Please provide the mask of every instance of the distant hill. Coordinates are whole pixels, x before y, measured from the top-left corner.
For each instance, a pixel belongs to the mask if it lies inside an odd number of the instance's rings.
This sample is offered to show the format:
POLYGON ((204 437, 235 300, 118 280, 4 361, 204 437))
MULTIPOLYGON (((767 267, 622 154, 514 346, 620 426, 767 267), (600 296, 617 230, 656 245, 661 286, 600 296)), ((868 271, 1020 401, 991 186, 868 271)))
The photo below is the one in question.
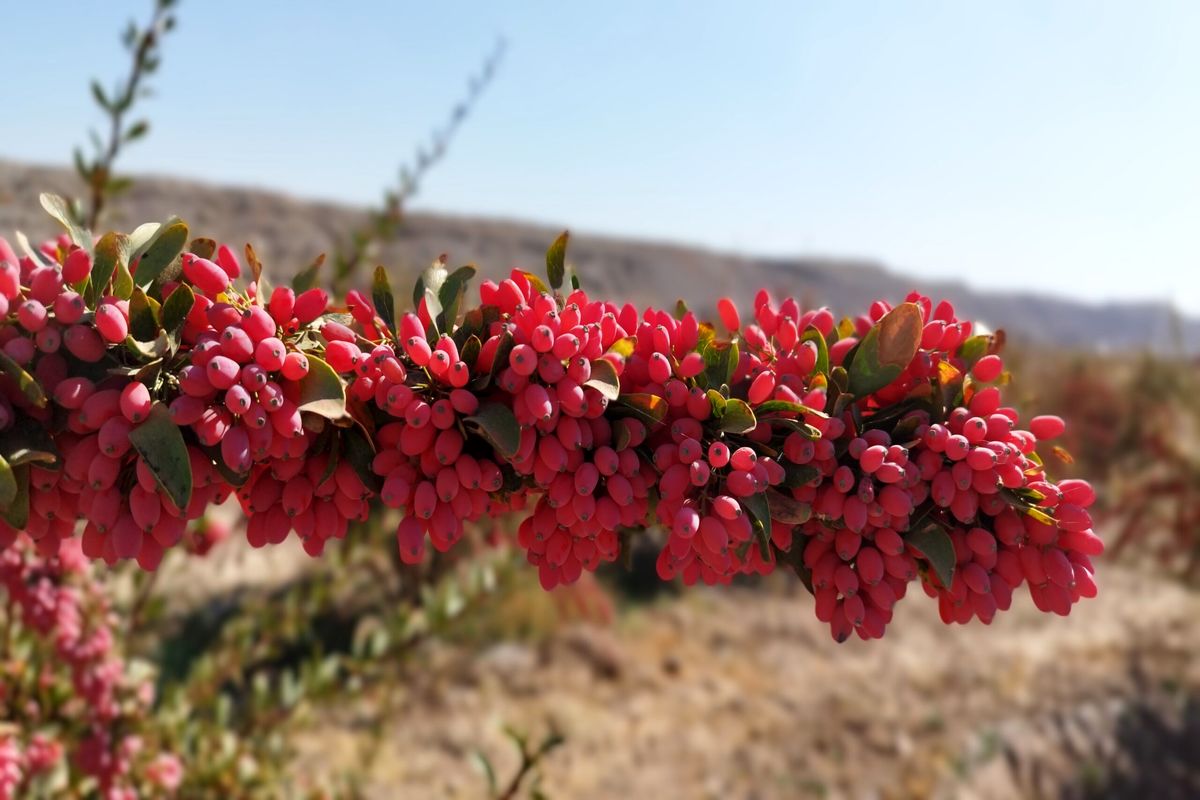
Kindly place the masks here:
MULTIPOLYGON (((910 278, 867 260, 801 257, 765 258, 728 254, 695 247, 573 232, 568 258, 579 269, 586 287, 611 298, 671 305, 681 297, 696 309, 708 311, 723 294, 747 303, 755 290, 763 285, 777 294, 790 293, 816 304, 828 304, 840 313, 859 312, 880 296, 896 301, 913 288, 952 300, 964 315, 1005 329, 1019 339, 1092 349, 1170 349, 1178 336, 1190 352, 1200 352, 1200 319, 1181 317, 1163 303, 1129 302, 1090 304, 1023 291, 1001 292, 977 290, 960 283, 910 278)), ((272 276, 286 276, 310 263, 317 253, 331 251, 338 237, 362 221, 363 209, 326 202, 303 200, 274 192, 147 176, 116 204, 109 224, 125 229, 174 214, 186 219, 194 231, 240 245, 251 241, 272 276)), ((406 287, 418 271, 441 253, 448 253, 453 264, 476 263, 486 276, 501 276, 514 265, 541 271, 546 248, 558 230, 516 221, 416 213, 409 215, 404 232, 381 250, 376 260, 393 270, 393 284, 406 287)), ((0 235, 19 229, 34 237, 58 232, 36 201, 39 191, 79 192, 79 180, 67 169, 28 165, 0 160, 0 235)))

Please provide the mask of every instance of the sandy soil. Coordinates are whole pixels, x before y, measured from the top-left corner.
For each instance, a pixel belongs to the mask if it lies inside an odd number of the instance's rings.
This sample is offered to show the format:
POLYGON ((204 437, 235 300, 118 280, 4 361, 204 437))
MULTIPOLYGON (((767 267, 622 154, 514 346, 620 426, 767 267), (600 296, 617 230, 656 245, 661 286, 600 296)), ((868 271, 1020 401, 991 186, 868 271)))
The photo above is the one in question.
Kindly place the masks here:
MULTIPOLYGON (((1113 568, 1102 575, 1102 594, 1065 619, 1043 616, 1025 602, 991 626, 944 628, 924 596, 909 596, 884 642, 835 644, 812 616, 808 595, 744 590, 700 591, 627 613, 611 628, 571 627, 537 647, 505 642, 480 652, 438 644, 424 652, 423 666, 405 679, 400 710, 385 725, 382 752, 363 777, 370 798, 482 798, 484 779, 471 766, 472 750, 486 752, 503 777, 515 768, 515 755, 500 731, 506 723, 539 735, 555 725, 568 739, 545 763, 543 787, 550 798, 847 798, 1200 797, 1200 712, 1189 700, 1200 687, 1200 596, 1113 568)), ((324 712, 318 729, 301 738, 300 769, 315 775, 353 768, 374 710, 365 704, 324 712)))

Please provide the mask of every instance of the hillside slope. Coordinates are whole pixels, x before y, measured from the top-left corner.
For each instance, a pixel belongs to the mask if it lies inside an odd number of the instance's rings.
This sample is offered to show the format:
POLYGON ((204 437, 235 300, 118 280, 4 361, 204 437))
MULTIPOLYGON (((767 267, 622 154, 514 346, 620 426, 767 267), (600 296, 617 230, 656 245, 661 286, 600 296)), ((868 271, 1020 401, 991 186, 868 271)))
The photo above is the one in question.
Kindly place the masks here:
MULTIPOLYGON (((758 287, 795 294, 813 303, 829 304, 841 313, 863 310, 877 297, 900 298, 912 288, 953 300, 965 315, 1005 329, 1019 338, 1097 349, 1171 348, 1176 327, 1189 351, 1200 352, 1200 320, 1174 318, 1167 305, 1152 303, 1087 304, 1029 293, 980 291, 959 283, 912 279, 865 260, 817 258, 754 258, 677 245, 578 233, 571 239, 570 258, 583 275, 587 287, 608 297, 673 305, 681 296, 697 309, 707 309, 723 294, 746 302, 758 287)), ((116 204, 109 224, 125 228, 176 213, 195 230, 239 245, 251 241, 273 275, 288 275, 334 247, 338 237, 363 220, 363 210, 333 203, 303 200, 264 190, 217 186, 163 177, 143 177, 116 204)), ((539 270, 546 248, 558 231, 551 228, 513 221, 412 213, 402 234, 379 253, 377 260, 393 269, 394 282, 401 286, 440 253, 448 253, 453 264, 475 263, 489 276, 498 276, 516 265, 539 270)), ((54 224, 41 210, 36 198, 40 191, 78 192, 80 183, 69 170, 0 161, 0 231, 23 230, 32 237, 56 232, 54 224)))

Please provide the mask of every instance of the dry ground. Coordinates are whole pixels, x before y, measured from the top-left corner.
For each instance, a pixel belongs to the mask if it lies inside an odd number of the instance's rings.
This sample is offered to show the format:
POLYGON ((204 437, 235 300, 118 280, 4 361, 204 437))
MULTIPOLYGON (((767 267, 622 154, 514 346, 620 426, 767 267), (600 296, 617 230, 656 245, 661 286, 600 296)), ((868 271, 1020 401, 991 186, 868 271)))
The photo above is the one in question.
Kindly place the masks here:
MULTIPOLYGON (((470 766, 472 750, 486 751, 503 777, 515 767, 515 757, 500 730, 506 723, 537 733, 554 724, 568 739, 545 763, 544 788, 551 798, 1066 797, 1200 797, 1200 714, 1188 698, 1200 691, 1200 596, 1114 567, 1102 573, 1102 595, 1063 619, 1041 615, 1025 602, 991 626, 943 627, 924 595, 909 596, 884 642, 835 644, 812 616, 808 595, 744 590, 701 591, 625 613, 613 628, 569 627, 539 646, 500 643, 482 651, 444 645, 429 648, 422 668, 404 679, 401 709, 386 724, 382 752, 362 777, 371 798, 484 798, 484 779, 470 766)), ((316 775, 354 767, 372 710, 364 705, 327 711, 301 742, 300 769, 316 775)))

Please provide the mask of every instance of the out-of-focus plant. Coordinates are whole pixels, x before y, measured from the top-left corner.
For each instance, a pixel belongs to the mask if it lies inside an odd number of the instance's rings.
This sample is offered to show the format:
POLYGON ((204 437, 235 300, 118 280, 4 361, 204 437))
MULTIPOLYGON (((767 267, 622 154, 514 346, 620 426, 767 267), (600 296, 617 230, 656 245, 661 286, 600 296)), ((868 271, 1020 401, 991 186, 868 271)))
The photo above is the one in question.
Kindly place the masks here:
MULTIPOLYGON (((341 294, 379 244, 395 237, 402 224, 405 206, 418 192, 428 172, 444 158, 456 133, 469 116, 494 78, 507 48, 506 40, 502 36, 497 41, 480 68, 469 80, 466 93, 453 107, 445 122, 433 131, 427 144, 418 147, 413 159, 399 168, 397 183, 385 191, 381 205, 369 210, 367 220, 360 227, 346 235, 335 250, 332 261, 333 270, 332 287, 336 293, 341 294)), ((292 286, 300 291, 314 284, 320 264, 316 263, 297 277, 292 286)))
POLYGON ((112 198, 129 188, 132 182, 129 178, 119 177, 114 173, 115 163, 124 147, 144 137, 149 132, 149 122, 144 118, 130 119, 138 100, 152 94, 144 81, 160 67, 162 39, 176 26, 175 8, 178 0, 155 0, 151 19, 143 27, 131 20, 122 35, 122 42, 132 58, 128 75, 108 90, 98 79, 91 82, 92 97, 108 119, 104 134, 94 130, 90 132, 92 153, 87 156, 81 148, 75 148, 74 159, 76 170, 89 188, 85 207, 77 209, 78 219, 89 229, 97 228, 102 215, 112 198))
POLYGON ((566 742, 565 737, 552 726, 543 739, 533 746, 528 735, 510 726, 505 726, 503 732, 515 749, 519 759, 517 767, 510 780, 501 784, 491 759, 480 750, 474 753, 477 765, 484 776, 488 786, 488 800, 514 800, 522 795, 522 791, 528 781, 528 797, 532 800, 549 800, 542 787, 542 775, 540 768, 547 756, 566 742))
POLYGON ((1149 553, 1187 581, 1200 581, 1200 407, 1195 398, 1200 395, 1200 362, 1188 364, 1146 356, 1130 376, 1124 390, 1128 408, 1121 434, 1120 458, 1109 464, 1113 522, 1118 526, 1113 551, 1117 554, 1149 553))

